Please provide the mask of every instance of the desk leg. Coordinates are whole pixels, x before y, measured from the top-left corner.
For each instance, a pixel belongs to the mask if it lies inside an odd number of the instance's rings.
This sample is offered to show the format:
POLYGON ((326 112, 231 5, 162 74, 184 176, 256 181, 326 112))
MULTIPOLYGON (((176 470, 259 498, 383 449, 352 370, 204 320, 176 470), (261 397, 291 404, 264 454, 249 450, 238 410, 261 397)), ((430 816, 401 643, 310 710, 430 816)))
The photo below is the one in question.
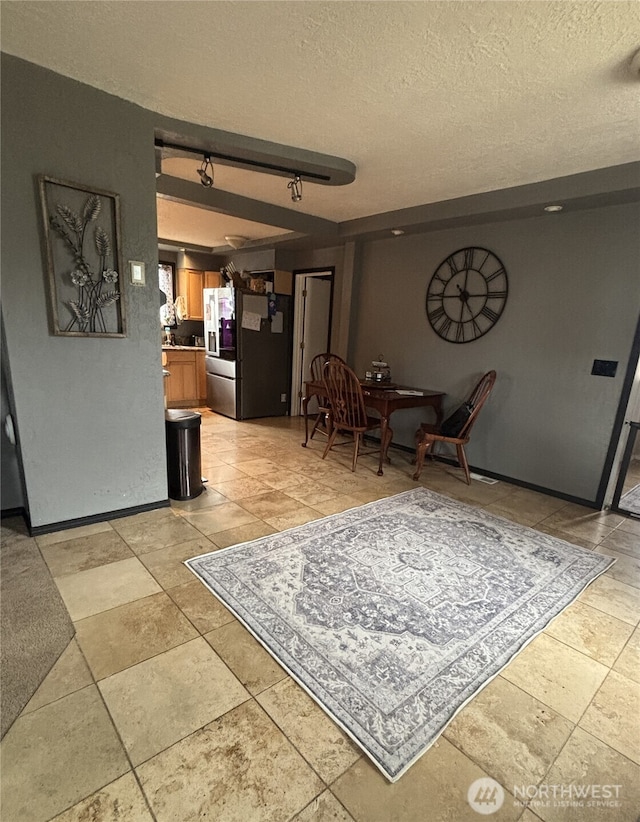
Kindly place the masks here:
POLYGON ((303 444, 302 442, 302 447, 306 447, 308 442, 309 437, 308 426, 308 406, 310 398, 309 395, 305 395, 302 401, 303 414, 304 418, 305 432, 305 440, 303 444))
POLYGON ((443 417, 442 398, 438 398, 436 402, 433 406, 435 412, 436 418, 436 424, 439 428, 443 421, 443 417))
POLYGON ((380 448, 379 465, 377 473, 378 477, 383 475, 383 462, 386 457, 387 449, 386 444, 388 428, 389 418, 388 416, 381 416, 381 437, 380 448))

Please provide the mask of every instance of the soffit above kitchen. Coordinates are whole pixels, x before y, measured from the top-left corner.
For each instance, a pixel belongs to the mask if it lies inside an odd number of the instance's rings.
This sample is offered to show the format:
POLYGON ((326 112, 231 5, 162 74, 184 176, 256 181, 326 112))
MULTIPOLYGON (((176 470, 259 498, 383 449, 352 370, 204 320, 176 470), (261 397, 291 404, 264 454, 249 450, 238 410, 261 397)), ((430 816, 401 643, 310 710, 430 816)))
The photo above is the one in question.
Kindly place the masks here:
MULTIPOLYGON (((236 169, 218 173, 220 182, 241 195, 337 223, 634 162, 640 159, 638 73, 630 68, 639 46, 640 3, 634 2, 561 1, 519 2, 438 2, 349 2, 225 2, 17 2, 6 0, 1 5, 3 50, 169 117, 253 138, 345 158, 356 165, 356 180, 348 185, 328 186, 305 184, 303 202, 291 204, 283 179, 236 169)), ((178 179, 188 174, 186 166, 171 169, 178 179)))

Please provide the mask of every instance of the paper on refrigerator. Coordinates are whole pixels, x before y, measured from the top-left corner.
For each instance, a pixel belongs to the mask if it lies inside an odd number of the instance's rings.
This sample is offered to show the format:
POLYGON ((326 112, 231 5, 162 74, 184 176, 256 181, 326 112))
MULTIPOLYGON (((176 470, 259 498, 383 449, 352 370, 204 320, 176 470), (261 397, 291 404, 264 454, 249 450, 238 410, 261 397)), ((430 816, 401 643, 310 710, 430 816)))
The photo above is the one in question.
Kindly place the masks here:
POLYGON ((242 314, 242 328, 250 330, 259 331, 261 326, 261 318, 260 314, 250 311, 245 310, 242 314))
POLYGON ((248 294, 243 296, 243 309, 245 312, 256 313, 261 317, 266 319, 268 316, 268 299, 266 295, 250 295, 248 294))
POLYGON ((271 333, 283 333, 284 321, 284 316, 282 312, 277 311, 272 318, 271 323, 271 333))

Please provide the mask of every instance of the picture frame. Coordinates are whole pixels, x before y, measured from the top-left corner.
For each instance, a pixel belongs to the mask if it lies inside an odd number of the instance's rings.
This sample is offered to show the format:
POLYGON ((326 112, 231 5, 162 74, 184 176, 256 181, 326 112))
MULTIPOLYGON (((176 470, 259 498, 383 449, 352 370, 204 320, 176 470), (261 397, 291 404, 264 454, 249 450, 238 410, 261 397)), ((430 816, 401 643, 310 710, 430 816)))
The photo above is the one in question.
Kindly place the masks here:
POLYGON ((47 294, 51 332, 54 336, 85 337, 126 337, 126 299, 121 252, 119 195, 113 192, 92 188, 41 174, 38 179, 41 211, 46 252, 47 294))

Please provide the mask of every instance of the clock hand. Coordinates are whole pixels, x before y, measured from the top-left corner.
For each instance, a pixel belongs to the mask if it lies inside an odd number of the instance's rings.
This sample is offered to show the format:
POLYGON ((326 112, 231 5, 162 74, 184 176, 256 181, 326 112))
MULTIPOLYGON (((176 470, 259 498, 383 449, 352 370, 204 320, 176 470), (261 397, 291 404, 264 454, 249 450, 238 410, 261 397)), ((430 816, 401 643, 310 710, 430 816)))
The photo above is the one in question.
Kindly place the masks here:
POLYGON ((456 287, 457 287, 460 293, 459 292, 458 299, 460 299, 465 304, 468 300, 469 296, 468 292, 464 289, 461 288, 459 284, 456 283, 456 287))
POLYGON ((463 324, 463 318, 464 310, 466 303, 466 301, 464 297, 464 292, 461 292, 460 296, 461 306, 459 322, 459 324, 463 324))

